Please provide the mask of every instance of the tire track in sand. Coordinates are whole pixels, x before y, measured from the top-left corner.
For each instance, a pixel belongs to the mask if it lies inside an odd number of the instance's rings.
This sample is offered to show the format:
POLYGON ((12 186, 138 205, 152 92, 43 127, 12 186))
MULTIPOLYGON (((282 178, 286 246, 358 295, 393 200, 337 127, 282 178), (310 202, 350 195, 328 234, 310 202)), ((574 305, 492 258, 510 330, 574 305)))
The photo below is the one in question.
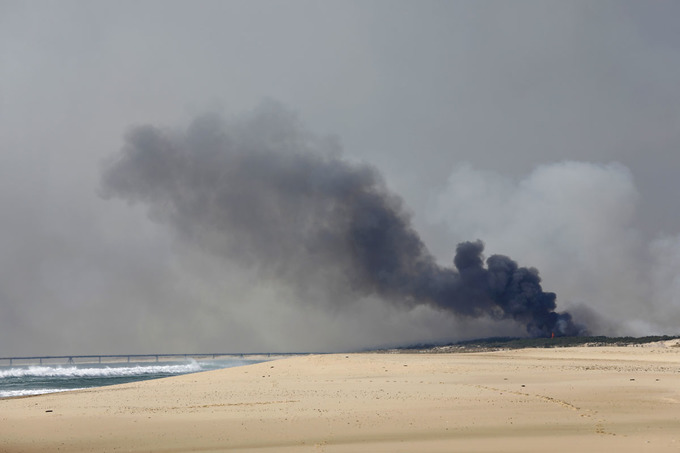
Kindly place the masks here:
MULTIPOLYGON (((504 389, 481 385, 475 385, 469 384, 470 386, 484 390, 497 392, 501 394, 506 393, 514 395, 537 399, 541 400, 548 403, 555 404, 561 407, 577 412, 581 417, 588 418, 592 418, 598 411, 583 410, 579 407, 567 401, 545 395, 535 394, 512 390, 504 389)), ((606 430, 604 425, 607 421, 601 419, 599 420, 595 420, 594 431, 598 434, 616 436, 616 433, 606 430)))

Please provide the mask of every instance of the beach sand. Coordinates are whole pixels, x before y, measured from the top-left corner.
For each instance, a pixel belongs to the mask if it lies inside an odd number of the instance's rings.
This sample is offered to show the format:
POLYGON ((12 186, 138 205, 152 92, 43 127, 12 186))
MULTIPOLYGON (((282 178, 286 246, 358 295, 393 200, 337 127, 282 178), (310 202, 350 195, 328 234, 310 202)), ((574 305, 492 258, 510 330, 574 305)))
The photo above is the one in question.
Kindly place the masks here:
POLYGON ((116 451, 371 452, 605 452, 680 452, 680 348, 666 342, 642 347, 584 347, 445 354, 338 354, 295 357, 254 365, 110 387, 32 397, 0 400, 0 452, 66 451, 116 451))

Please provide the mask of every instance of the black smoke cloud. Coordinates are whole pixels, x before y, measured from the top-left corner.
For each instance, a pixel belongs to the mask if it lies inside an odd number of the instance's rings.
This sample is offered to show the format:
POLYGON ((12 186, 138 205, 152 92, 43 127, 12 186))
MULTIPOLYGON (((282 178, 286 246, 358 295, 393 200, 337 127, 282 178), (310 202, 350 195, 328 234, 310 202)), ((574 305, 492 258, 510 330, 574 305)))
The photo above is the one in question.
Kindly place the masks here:
POLYGON ((543 292, 536 269, 520 267, 507 256, 491 255, 484 266, 482 241, 458 244, 453 269, 438 265, 412 226, 401 199, 388 190, 378 170, 364 163, 355 163, 341 157, 339 147, 333 139, 321 139, 306 131, 291 112, 274 102, 266 102, 247 115, 228 122, 215 115, 197 118, 185 131, 166 130, 151 126, 134 127, 127 135, 123 150, 106 164, 102 175, 102 195, 145 204, 154 220, 171 225, 181 239, 257 270, 264 276, 285 282, 302 293, 318 284, 331 294, 332 303, 350 305, 358 298, 373 295, 408 306, 426 304, 462 317, 512 319, 525 326, 531 336, 574 335, 583 332, 568 313, 555 313, 555 293, 543 292))

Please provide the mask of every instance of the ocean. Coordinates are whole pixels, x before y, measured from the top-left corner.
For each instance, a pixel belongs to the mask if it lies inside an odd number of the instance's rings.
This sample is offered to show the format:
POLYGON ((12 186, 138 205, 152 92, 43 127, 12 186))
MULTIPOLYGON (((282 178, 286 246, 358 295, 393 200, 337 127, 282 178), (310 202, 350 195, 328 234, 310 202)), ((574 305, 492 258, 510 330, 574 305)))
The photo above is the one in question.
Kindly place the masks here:
POLYGON ((200 358, 165 359, 158 361, 151 358, 137 361, 120 360, 101 363, 97 362, 70 363, 48 363, 18 364, 0 366, 0 398, 35 395, 119 384, 167 377, 252 364, 269 360, 273 358, 259 355, 250 357, 246 356, 220 356, 212 359, 200 358))

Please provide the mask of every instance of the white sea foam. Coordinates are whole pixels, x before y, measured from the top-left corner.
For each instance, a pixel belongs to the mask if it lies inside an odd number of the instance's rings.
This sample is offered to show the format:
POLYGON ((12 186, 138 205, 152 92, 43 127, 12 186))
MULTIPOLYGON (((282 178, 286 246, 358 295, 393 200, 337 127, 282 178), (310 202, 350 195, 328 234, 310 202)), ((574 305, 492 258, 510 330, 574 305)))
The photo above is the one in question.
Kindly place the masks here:
POLYGON ((10 390, 0 391, 0 398, 6 398, 26 396, 37 395, 52 393, 62 392, 76 390, 82 390, 78 388, 74 389, 30 389, 14 390, 10 390))
POLYGON ((75 366, 66 367, 58 366, 34 366, 15 368, 0 370, 0 378, 44 377, 71 377, 75 378, 82 377, 117 377, 162 374, 183 374, 201 371, 202 367, 198 362, 193 361, 189 363, 174 365, 147 365, 104 367, 95 367, 83 368, 75 366))

